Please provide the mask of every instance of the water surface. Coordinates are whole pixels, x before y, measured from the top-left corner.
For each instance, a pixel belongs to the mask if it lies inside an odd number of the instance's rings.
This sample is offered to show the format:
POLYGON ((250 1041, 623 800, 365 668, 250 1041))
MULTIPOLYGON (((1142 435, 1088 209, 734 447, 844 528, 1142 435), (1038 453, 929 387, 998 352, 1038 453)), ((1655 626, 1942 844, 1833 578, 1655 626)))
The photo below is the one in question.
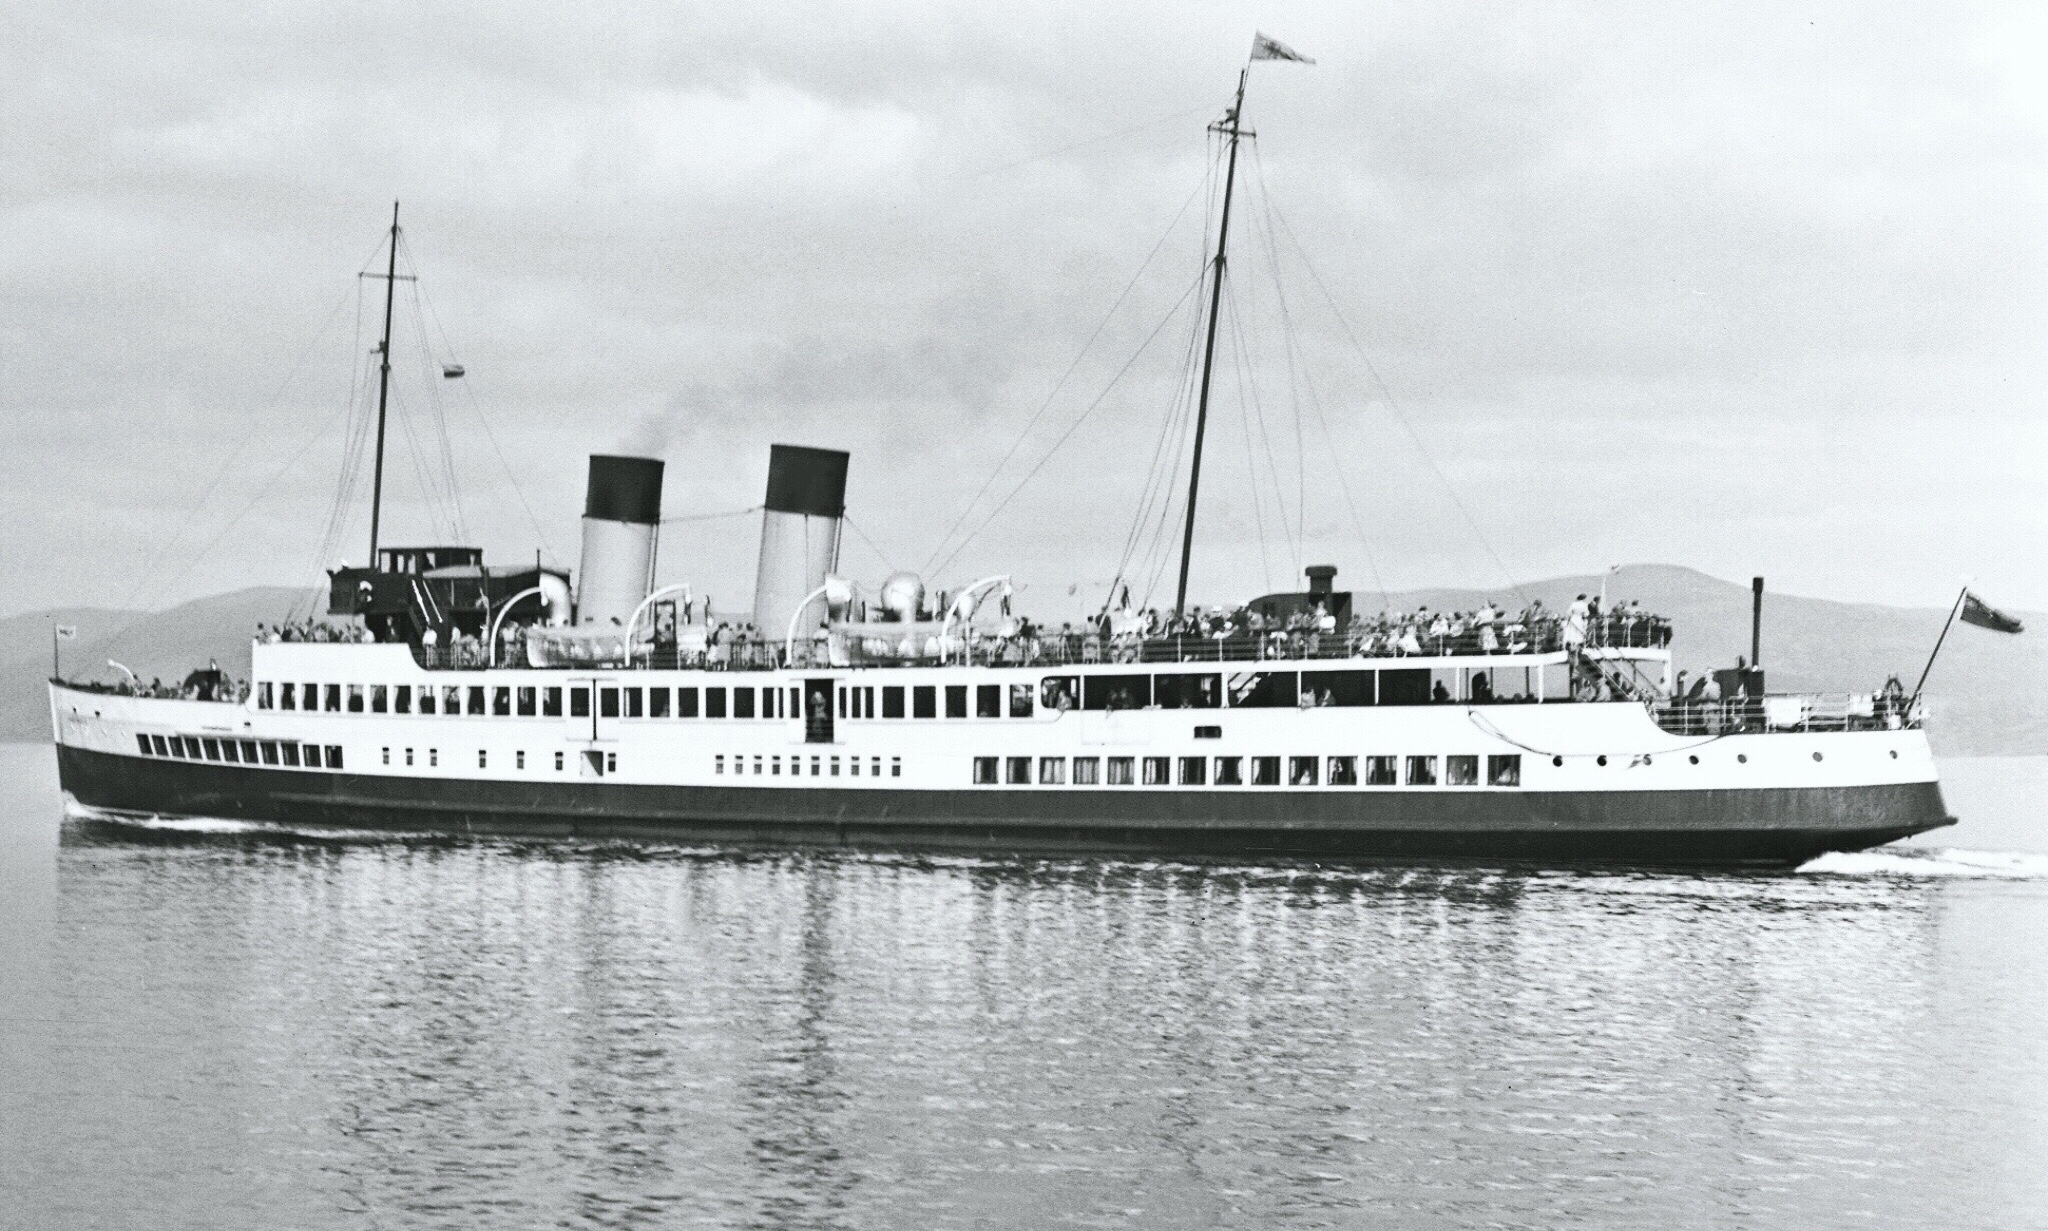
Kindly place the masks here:
POLYGON ((0 747, 0 893, 6 901, 0 1060, 0 1225, 12 1227, 937 1226, 1386 1226, 2019 1227, 2048 1225, 2048 758, 1950 762, 1947 791, 1965 825, 1894 850, 1827 858, 1797 874, 1688 876, 730 854, 697 849, 275 835, 219 822, 150 829, 61 820, 48 748, 0 747))

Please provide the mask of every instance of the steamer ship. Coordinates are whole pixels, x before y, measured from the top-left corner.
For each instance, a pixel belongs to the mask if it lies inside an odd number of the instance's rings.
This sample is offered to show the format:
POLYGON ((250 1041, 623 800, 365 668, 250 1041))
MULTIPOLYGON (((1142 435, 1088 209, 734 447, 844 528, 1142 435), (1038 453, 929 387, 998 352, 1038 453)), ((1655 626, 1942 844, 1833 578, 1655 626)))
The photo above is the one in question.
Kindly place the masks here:
POLYGON ((52 678, 49 695, 62 787, 81 809, 112 816, 197 816, 348 829, 1055 855, 1164 852, 1214 857, 1780 867, 1949 825, 1917 704, 1896 697, 1768 695, 1758 668, 1731 674, 1717 699, 1676 694, 1668 626, 1640 614, 1529 619, 1487 610, 1456 622, 1382 627, 1325 567, 1309 568, 1307 589, 1256 597, 1221 625, 1187 618, 1186 591, 1244 95, 1217 122, 1230 159, 1216 237, 1174 621, 1106 608, 1081 630, 1050 634, 1007 614, 1011 579, 995 575, 946 592, 899 573, 869 595, 839 574, 848 454, 786 443, 771 447, 751 615, 759 635, 740 641, 687 586, 654 586, 664 460, 599 454, 589 459, 579 570, 492 566, 471 546, 384 547, 378 540, 399 229, 394 210, 381 363, 369 565, 330 573, 327 610, 358 632, 346 641, 259 639, 245 696, 208 681, 187 697, 52 678))

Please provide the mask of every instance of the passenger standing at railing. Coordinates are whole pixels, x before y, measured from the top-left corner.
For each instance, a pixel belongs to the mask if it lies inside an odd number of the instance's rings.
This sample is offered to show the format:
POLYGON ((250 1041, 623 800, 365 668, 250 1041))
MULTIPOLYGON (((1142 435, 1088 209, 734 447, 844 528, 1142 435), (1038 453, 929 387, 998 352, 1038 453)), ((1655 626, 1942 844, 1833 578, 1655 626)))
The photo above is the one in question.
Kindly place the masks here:
POLYGON ((1587 635, 1588 605, 1587 596, 1582 593, 1577 595, 1568 607, 1563 630, 1563 639, 1567 650, 1575 653, 1584 645, 1587 635))

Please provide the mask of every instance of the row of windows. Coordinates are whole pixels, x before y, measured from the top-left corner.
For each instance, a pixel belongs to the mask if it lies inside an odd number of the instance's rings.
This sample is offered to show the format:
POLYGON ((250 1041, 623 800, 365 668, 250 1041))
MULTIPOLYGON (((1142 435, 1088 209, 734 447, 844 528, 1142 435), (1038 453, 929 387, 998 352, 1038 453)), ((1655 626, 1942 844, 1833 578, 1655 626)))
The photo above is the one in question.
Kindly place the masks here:
POLYGON ((144 756, 260 765, 339 769, 343 768, 342 746, 305 744, 290 742, 209 737, 166 736, 137 733, 138 751, 144 756))
MULTIPOLYGON (((787 771, 790 776, 803 776, 807 759, 809 777, 842 776, 842 756, 789 754, 787 771)), ((784 756, 768 754, 751 755, 751 774, 780 775, 784 773, 784 756)), ((857 756, 844 757, 846 777, 859 777, 863 775, 864 758, 857 756)), ((730 757, 732 774, 741 775, 749 773, 749 756, 736 753, 730 757)), ((878 778, 884 777, 883 756, 865 757, 868 776, 878 778)), ((902 777, 901 757, 888 757, 888 776, 894 778, 902 777)), ((722 775, 727 773, 727 755, 715 755, 713 772, 722 775)))
MULTIPOLYGON (((1489 700, 1510 695, 1509 684, 1492 685, 1485 669, 1453 670, 1449 688, 1428 669, 1323 671, 1254 671, 1233 673, 1109 674, 1046 677, 1034 683, 852 686, 837 689, 837 714, 841 719, 939 718, 962 718, 1029 718, 1040 710, 1207 709, 1229 708, 1412 705, 1438 700, 1489 700)), ((381 685, 264 681, 256 686, 256 708, 332 712, 590 718, 591 686, 381 685)), ((790 718, 802 713, 802 690, 795 686, 648 687, 636 685, 595 687, 598 718, 790 718)))
MULTIPOLYGON (((382 685, 259 682, 255 702, 260 709, 362 713, 431 714, 509 717, 591 718, 593 688, 586 686, 382 685)), ((756 718, 787 718, 798 712, 801 694, 797 688, 768 687, 652 688, 636 686, 596 688, 598 717, 609 718, 756 718)))
MULTIPOLYGON (((592 750, 583 754, 593 771, 601 773, 617 773, 617 752, 592 750)), ((438 748, 430 747, 424 750, 424 764, 431 769, 439 766, 438 748)), ((526 750, 514 750, 514 769, 522 771, 528 767, 526 750)), ((402 765, 408 767, 415 766, 416 749, 406 746, 402 750, 402 765)), ((488 769, 490 764, 488 749, 477 749, 477 769, 488 769)), ((565 752, 557 750, 553 755, 553 769, 559 772, 565 770, 565 752)), ((394 764, 393 749, 387 745, 381 749, 381 761, 386 767, 394 764)))
MULTIPOLYGON (((973 783, 980 785, 1091 785, 1278 786, 1355 785, 1478 786, 1481 758, 1476 755, 1344 756, 1281 756, 1083 757, 984 756, 973 759, 973 783)), ((1519 754, 1485 756, 1486 784, 1513 788, 1521 783, 1521 758, 1519 754)))

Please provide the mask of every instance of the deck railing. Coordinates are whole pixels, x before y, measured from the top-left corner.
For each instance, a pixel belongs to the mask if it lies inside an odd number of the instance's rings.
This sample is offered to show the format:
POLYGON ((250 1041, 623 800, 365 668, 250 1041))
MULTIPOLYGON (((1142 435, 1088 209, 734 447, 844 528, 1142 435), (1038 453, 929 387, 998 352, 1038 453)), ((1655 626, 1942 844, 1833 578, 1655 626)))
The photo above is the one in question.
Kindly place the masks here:
POLYGON ((1909 709, 1904 697, 1888 697, 1882 694, 1783 694, 1709 701, 1703 700, 1664 699, 1650 704, 1650 714, 1660 727, 1675 734, 1707 736, 1726 734, 1798 731, 1859 731, 1921 728, 1924 715, 1919 709, 1909 709))

